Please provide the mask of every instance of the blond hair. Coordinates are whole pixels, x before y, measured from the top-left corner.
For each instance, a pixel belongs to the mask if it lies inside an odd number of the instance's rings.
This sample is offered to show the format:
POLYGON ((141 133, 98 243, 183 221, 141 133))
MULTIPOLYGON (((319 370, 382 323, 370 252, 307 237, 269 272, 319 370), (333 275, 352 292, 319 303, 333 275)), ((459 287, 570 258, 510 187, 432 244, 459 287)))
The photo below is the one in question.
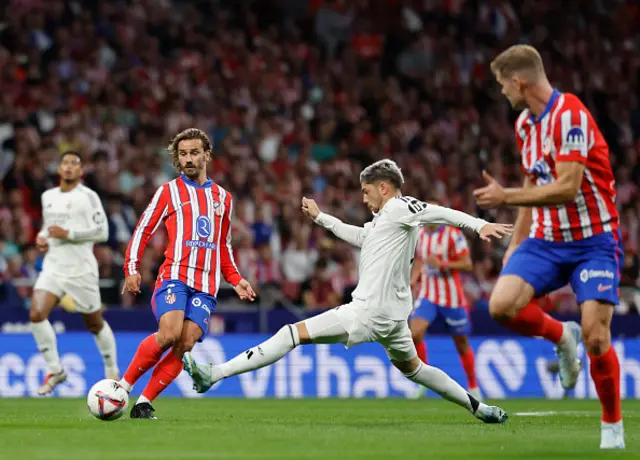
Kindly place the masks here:
POLYGON ((491 62, 490 67, 494 75, 504 78, 509 78, 516 74, 531 82, 535 82, 545 75, 544 65, 541 57, 539 53, 534 47, 527 45, 514 45, 501 53, 491 62))
POLYGON ((212 148, 210 140, 204 131, 196 128, 188 128, 176 135, 170 142, 168 149, 169 154, 172 160, 173 166, 180 172, 180 167, 178 151, 178 146, 181 141, 188 140, 199 139, 202 144, 203 150, 210 153, 212 148))

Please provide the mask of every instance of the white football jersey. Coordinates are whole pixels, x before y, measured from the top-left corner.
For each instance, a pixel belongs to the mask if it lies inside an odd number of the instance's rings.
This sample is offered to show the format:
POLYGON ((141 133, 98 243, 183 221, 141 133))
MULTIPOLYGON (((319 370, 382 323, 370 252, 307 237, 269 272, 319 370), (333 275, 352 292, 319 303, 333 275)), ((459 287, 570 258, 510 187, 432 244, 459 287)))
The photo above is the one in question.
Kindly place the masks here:
POLYGON ((43 222, 42 229, 38 235, 47 237, 49 248, 45 256, 43 264, 43 270, 57 276, 79 276, 89 273, 98 275, 98 265, 93 252, 94 242, 105 242, 108 238, 108 222, 101 201, 96 193, 82 184, 79 184, 70 191, 62 192, 58 186, 44 192, 41 197, 43 213, 43 222), (51 238, 48 233, 48 228, 56 225, 70 232, 66 239, 51 238))
POLYGON ((352 295, 354 300, 364 304, 369 317, 399 321, 406 320, 412 311, 413 303, 410 281, 410 274, 419 234, 419 227, 426 224, 445 224, 471 229, 478 232, 487 222, 464 213, 439 206, 427 204, 412 197, 399 196, 389 200, 372 220, 361 227, 345 224, 335 217, 322 213, 316 218, 316 222, 335 233, 341 239, 361 248, 359 273, 360 277, 358 284, 352 295))

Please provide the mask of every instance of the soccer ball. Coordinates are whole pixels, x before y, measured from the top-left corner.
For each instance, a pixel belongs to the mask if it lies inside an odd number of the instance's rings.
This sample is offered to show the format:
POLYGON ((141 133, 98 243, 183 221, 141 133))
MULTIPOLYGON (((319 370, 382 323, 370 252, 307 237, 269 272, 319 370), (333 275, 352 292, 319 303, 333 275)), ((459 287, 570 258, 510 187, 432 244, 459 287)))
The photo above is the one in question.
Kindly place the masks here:
POLYGON ((88 411, 97 418, 106 421, 115 420, 121 417, 124 413, 128 405, 129 399, 128 392, 119 385, 117 381, 110 379, 103 379, 96 383, 89 391, 87 398, 88 411))

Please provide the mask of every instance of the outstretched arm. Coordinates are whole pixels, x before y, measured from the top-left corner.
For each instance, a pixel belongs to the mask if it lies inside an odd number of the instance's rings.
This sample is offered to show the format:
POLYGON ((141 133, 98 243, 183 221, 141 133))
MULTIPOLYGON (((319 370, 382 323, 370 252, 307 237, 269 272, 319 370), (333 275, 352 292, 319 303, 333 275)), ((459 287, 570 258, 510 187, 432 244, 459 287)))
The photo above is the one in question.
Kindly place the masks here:
POLYGON ((463 212, 432 204, 427 204, 414 198, 408 197, 399 197, 398 199, 406 203, 408 210, 399 209, 400 219, 405 225, 416 226, 431 224, 444 224, 464 229, 468 229, 478 233, 481 239, 488 241, 490 236, 500 238, 504 235, 508 235, 512 233, 512 225, 489 223, 482 219, 474 217, 463 212))
POLYGON ((315 201, 311 199, 302 198, 302 209, 305 214, 317 223, 333 233, 339 238, 356 247, 361 247, 366 236, 368 230, 367 226, 362 227, 346 224, 339 219, 335 217, 320 211, 315 201))
POLYGON ((166 216, 168 211, 168 204, 169 200, 167 196, 168 192, 163 185, 157 189, 157 190, 147 208, 142 215, 134 231, 125 253, 125 262, 124 269, 126 277, 138 274, 138 270, 144 249, 152 236, 166 216))

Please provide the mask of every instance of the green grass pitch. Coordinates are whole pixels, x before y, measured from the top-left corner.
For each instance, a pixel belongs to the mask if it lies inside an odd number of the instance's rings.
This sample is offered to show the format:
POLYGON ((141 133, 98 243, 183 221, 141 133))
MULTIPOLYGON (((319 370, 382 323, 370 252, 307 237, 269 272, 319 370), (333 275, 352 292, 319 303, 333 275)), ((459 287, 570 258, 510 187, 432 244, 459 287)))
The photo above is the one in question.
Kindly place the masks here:
POLYGON ((571 400, 552 401, 538 400, 507 400, 500 403, 511 415, 506 425, 485 425, 450 403, 434 398, 416 401, 397 399, 375 400, 331 400, 160 399, 155 403, 157 421, 123 419, 104 423, 90 416, 82 399, 0 399, 0 459, 24 460, 161 459, 183 460, 194 459, 436 459, 551 459, 640 458, 640 401, 627 401, 623 404, 627 446, 626 451, 599 451, 599 406, 597 401, 571 400))

